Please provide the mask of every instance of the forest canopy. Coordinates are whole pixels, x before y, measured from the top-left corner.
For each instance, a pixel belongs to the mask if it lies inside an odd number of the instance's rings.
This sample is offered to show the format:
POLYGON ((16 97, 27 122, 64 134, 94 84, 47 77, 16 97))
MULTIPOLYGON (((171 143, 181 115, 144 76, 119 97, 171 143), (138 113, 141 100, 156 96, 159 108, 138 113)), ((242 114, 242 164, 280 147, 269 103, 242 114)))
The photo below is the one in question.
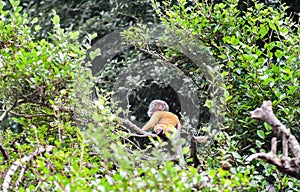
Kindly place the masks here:
POLYGON ((70 1, 63 3, 59 1, 1 0, 0 5, 0 176, 1 191, 215 191, 299 191, 300 167, 300 120, 300 56, 300 34, 297 2, 228 0, 224 1, 191 1, 187 0, 169 1, 142 0, 134 1, 125 0, 103 1, 70 1), (176 133, 176 124, 170 133, 156 131, 155 127, 146 131, 141 129, 149 119, 147 112, 150 101, 159 99, 165 101, 170 112, 180 119, 181 131, 176 133))

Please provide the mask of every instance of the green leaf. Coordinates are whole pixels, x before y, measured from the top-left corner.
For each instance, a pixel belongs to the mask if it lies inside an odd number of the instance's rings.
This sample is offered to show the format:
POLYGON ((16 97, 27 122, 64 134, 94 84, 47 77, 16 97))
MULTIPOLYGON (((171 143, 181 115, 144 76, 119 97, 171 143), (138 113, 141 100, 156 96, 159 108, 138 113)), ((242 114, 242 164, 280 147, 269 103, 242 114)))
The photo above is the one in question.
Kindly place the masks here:
POLYGON ((293 95, 298 88, 297 86, 289 86, 289 89, 287 93, 291 95, 293 95))
POLYGON ((271 131, 272 129, 271 125, 267 124, 269 123, 264 122, 264 126, 267 131, 271 131))
POLYGON ((281 57, 284 56, 284 53, 278 49, 277 49, 275 53, 275 56, 279 59, 283 58, 281 57))
POLYGON ((276 31, 276 27, 272 20, 267 19, 269 20, 268 21, 269 25, 272 30, 276 31))
POLYGON ((35 17, 31 22, 31 24, 34 24, 38 22, 38 18, 35 17))
POLYGON ((58 16, 54 10, 53 11, 53 19, 52 20, 54 25, 55 25, 59 24, 60 20, 59 14, 58 16))
POLYGON ((269 29, 267 26, 263 25, 261 25, 260 28, 259 33, 261 38, 266 37, 264 36, 268 33, 269 29))
POLYGON ((207 99, 205 102, 205 105, 204 106, 208 107, 210 110, 213 105, 212 100, 207 99))
POLYGON ((24 69, 25 69, 26 66, 21 63, 17 63, 16 66, 17 68, 21 70, 24 69))
POLYGON ((97 33, 93 33, 91 36, 91 39, 93 39, 97 37, 97 33))
POLYGON ((36 25, 34 28, 35 31, 37 32, 41 30, 41 26, 40 25, 36 25))
POLYGON ((255 142, 258 148, 262 148, 261 147, 263 144, 261 141, 257 140, 255 141, 257 142, 255 142))
POLYGON ((228 91, 226 91, 224 92, 224 96, 226 100, 227 101, 228 101, 232 99, 232 97, 228 91))
POLYGON ((9 1, 13 8, 15 8, 20 5, 20 1, 10 0, 9 1))
POLYGON ((69 34, 71 39, 74 40, 78 39, 79 35, 79 32, 77 31, 73 32, 70 32, 69 34))
POLYGON ((241 156, 236 152, 232 152, 233 157, 237 159, 241 159, 241 156))
POLYGON ((257 130, 257 133, 260 138, 265 139, 265 134, 263 130, 257 130))
POLYGON ((98 47, 95 51, 91 51, 89 55, 92 61, 93 60, 98 56, 101 55, 100 47, 99 49, 98 47))

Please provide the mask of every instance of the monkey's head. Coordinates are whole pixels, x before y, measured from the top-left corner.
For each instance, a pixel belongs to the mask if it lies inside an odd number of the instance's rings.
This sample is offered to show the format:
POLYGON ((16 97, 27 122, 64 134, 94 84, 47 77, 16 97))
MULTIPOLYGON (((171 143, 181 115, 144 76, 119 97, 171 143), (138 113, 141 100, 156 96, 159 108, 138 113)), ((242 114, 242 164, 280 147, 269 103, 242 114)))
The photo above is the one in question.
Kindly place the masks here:
POLYGON ((150 118, 154 112, 159 111, 169 111, 169 107, 167 103, 165 101, 159 100, 154 100, 150 103, 149 108, 149 109, 147 113, 150 118))

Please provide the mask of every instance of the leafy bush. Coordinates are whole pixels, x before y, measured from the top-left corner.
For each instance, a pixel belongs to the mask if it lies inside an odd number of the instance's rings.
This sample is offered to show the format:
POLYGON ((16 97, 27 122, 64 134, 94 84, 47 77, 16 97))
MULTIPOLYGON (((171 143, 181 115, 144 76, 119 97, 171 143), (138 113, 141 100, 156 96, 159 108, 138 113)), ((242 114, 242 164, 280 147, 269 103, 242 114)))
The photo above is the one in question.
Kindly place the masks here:
MULTIPOLYGON (((6 115, 12 118, 22 126, 22 132, 18 134, 8 129, 1 131, 0 142, 0 172, 3 192, 9 187, 15 191, 98 191, 115 190, 144 191, 148 190, 159 191, 165 190, 184 191, 198 190, 205 191, 219 191, 264 190, 267 183, 273 183, 276 188, 295 190, 299 189, 299 182, 277 173, 274 168, 262 162, 256 163, 264 170, 256 173, 254 165, 244 164, 244 157, 248 152, 242 148, 249 149, 253 152, 258 150, 269 135, 269 127, 265 126, 267 131, 260 127, 259 132, 245 113, 259 104, 266 94, 275 99, 274 104, 288 108, 278 108, 278 114, 289 117, 300 112, 295 103, 288 102, 291 97, 299 98, 298 91, 289 91, 292 85, 298 86, 296 79, 300 77, 297 70, 287 70, 288 66, 299 68, 298 62, 299 48, 296 43, 295 29, 278 28, 289 21, 281 20, 283 16, 273 9, 267 9, 256 3, 257 11, 247 12, 242 17, 236 7, 237 2, 217 4, 213 6, 203 3, 196 4, 194 8, 184 6, 185 1, 160 15, 168 28, 168 32, 176 31, 178 27, 184 29, 184 33, 176 33, 178 38, 187 32, 198 38, 200 47, 204 44, 208 46, 222 68, 226 86, 225 99, 228 113, 222 128, 227 127, 226 132, 221 132, 215 136, 215 144, 202 151, 199 158, 205 162, 200 169, 189 166, 191 160, 187 158, 187 165, 177 165, 161 158, 164 155, 154 151, 150 156, 129 147, 121 142, 127 139, 127 134, 120 127, 111 111, 114 105, 109 102, 111 96, 100 92, 95 100, 91 100, 95 79, 86 65, 84 58, 93 36, 89 36, 83 45, 75 41, 79 36, 79 32, 67 32, 60 27, 58 15, 54 12, 52 17, 53 29, 48 41, 44 39, 36 40, 33 34, 42 29, 36 23, 36 19, 28 19, 26 14, 20 14, 19 2, 11 0, 12 10, 4 10, 3 1, 0 2, 0 29, 1 33, 0 80, 1 122, 6 115), (267 34, 261 36, 259 30, 251 30, 261 21, 265 22, 266 31, 278 31, 284 38, 278 38, 275 44, 284 54, 284 60, 278 59, 280 52, 272 54, 272 41, 265 41, 265 48, 258 49, 255 45, 257 39, 269 40, 267 34), (233 165, 229 172, 219 168, 221 160, 229 160, 233 165), (273 17, 278 20, 274 30, 269 21, 273 17), (275 183, 268 179, 273 177, 278 179, 275 183), (276 65, 271 63, 270 59, 277 61, 276 65), (256 15, 264 19, 257 21, 256 15), (257 54, 265 59, 258 59, 257 54), (285 109, 295 110, 291 113, 285 109), (258 137, 252 137, 257 133, 258 137)), ((172 47, 166 51, 168 58, 180 59, 180 53, 172 47)), ((194 69, 191 74, 201 79, 201 71, 194 69)), ((186 146, 183 150, 184 155, 189 154, 186 146)), ((295 121, 285 119, 288 125, 295 121)), ((143 37, 143 33, 138 33, 136 37, 143 37)))
MULTIPOLYGON (((89 36, 83 46, 76 41, 79 36, 79 32, 66 32, 60 27, 58 15, 53 11, 53 33, 49 35, 49 42, 44 39, 36 40, 32 34, 33 31, 37 31, 41 28, 36 24, 37 19, 28 19, 26 14, 19 14, 22 8, 18 6, 20 2, 11 0, 12 10, 3 10, 4 4, 0 1, 0 12, 1 16, 0 27, 1 32, 0 83, 1 121, 8 115, 22 126, 22 133, 14 133, 9 129, 1 130, 1 163, 0 167, 1 173, 1 183, 3 183, 3 192, 10 188, 16 191, 48 191, 77 190, 82 191, 89 188, 97 188, 97 183, 93 183, 96 179, 96 175, 101 173, 97 166, 104 167, 104 163, 100 161, 102 157, 95 158, 88 155, 94 151, 85 135, 81 130, 86 127, 86 123, 96 121, 98 130, 109 130, 109 126, 114 125, 113 120, 104 97, 99 96, 97 101, 92 101, 90 95, 93 84, 93 78, 90 70, 83 65, 87 49, 93 36, 89 36)), ((110 135, 104 131, 102 136, 110 135)))
MULTIPOLYGON (((28 13, 30 17, 35 17, 39 18, 38 23, 42 28, 35 36, 39 38, 46 38, 49 31, 51 31, 51 11, 55 9, 57 13, 61 18, 61 24, 62 28, 66 28, 73 30, 80 31, 80 39, 84 39, 85 34, 97 32, 99 38, 114 30, 132 25, 135 23, 142 21, 147 22, 155 20, 155 15, 149 0, 139 0, 133 2, 129 0, 107 0, 103 1, 91 0, 62 1, 56 0, 21 0, 21 4, 24 8, 24 12, 28 13)), ((10 8, 9 2, 5 7, 10 8)))
MULTIPOLYGON (((243 12, 238 9, 239 2, 235 0, 211 4, 207 1, 190 3, 192 1, 181 0, 178 4, 166 9, 172 1, 165 1, 161 4, 153 1, 156 9, 167 31, 163 37, 172 42, 177 42, 186 38, 186 47, 195 47, 193 43, 198 41, 198 46, 206 46, 211 52, 222 71, 226 91, 224 95, 226 103, 226 117, 223 127, 227 127, 225 131, 233 138, 224 142, 229 146, 224 152, 229 158, 240 164, 246 156, 261 149, 270 146, 271 130, 268 125, 261 126, 250 118, 249 111, 260 105, 263 100, 272 100, 277 116, 298 136, 297 128, 299 124, 299 99, 300 95, 298 90, 300 73, 299 74, 299 28, 297 24, 292 22, 290 18, 285 15, 285 7, 281 6, 277 9, 266 7, 262 4, 254 2, 253 6, 250 6, 243 12)), ((142 27, 128 29, 124 34, 128 41, 140 49, 145 50, 150 54, 154 52, 149 45, 153 43, 148 40, 148 35, 142 27)), ((257 176, 264 175, 272 182, 279 177, 274 171, 274 167, 268 166, 260 162, 261 169, 257 176)), ((167 55, 160 53, 162 57, 169 56, 169 60, 178 63, 186 63, 184 59, 178 62, 179 57, 172 52, 167 51, 167 55)), ((287 187, 286 183, 293 183, 293 189, 299 188, 297 181, 287 182, 284 178, 279 185, 287 187)), ((193 79, 198 75, 198 69, 189 71, 193 79)), ((169 46, 167 50, 176 49, 176 46, 169 46)), ((160 43, 155 45, 159 47, 160 43)))
MULTIPOLYGON (((230 1, 213 5, 203 3, 199 3, 191 7, 185 7, 186 1, 179 1, 182 3, 178 6, 174 6, 164 14, 160 13, 163 20, 174 32, 183 29, 190 35, 195 36, 199 41, 199 45, 204 44, 209 47, 220 65, 223 67, 223 75, 226 81, 225 83, 230 94, 228 97, 228 123, 232 122, 229 126, 233 133, 246 134, 245 132, 254 133, 251 129, 250 118, 244 115, 254 106, 259 105, 261 100, 270 98, 278 109, 277 111, 280 117, 285 118, 286 124, 292 127, 297 123, 299 108, 298 102, 299 94, 296 89, 299 85, 297 80, 299 77, 298 67, 299 69, 299 47, 297 42, 299 29, 285 16, 283 7, 278 11, 256 3, 255 7, 249 8, 245 13, 240 13, 237 7, 237 1, 230 1), (263 41, 263 48, 256 44, 263 41)), ((257 127, 253 127, 255 131, 257 127)))

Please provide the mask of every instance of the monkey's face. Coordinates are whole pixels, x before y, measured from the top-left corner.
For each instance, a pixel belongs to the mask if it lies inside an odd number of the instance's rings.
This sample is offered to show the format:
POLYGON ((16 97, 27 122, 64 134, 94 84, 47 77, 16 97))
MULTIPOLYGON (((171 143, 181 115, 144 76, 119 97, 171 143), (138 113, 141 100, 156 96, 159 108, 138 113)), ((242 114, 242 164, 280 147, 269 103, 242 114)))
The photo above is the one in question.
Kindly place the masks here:
POLYGON ((169 111, 169 107, 167 103, 161 100, 154 100, 150 103, 149 108, 149 109, 147 113, 150 118, 154 112, 159 111, 169 111))

